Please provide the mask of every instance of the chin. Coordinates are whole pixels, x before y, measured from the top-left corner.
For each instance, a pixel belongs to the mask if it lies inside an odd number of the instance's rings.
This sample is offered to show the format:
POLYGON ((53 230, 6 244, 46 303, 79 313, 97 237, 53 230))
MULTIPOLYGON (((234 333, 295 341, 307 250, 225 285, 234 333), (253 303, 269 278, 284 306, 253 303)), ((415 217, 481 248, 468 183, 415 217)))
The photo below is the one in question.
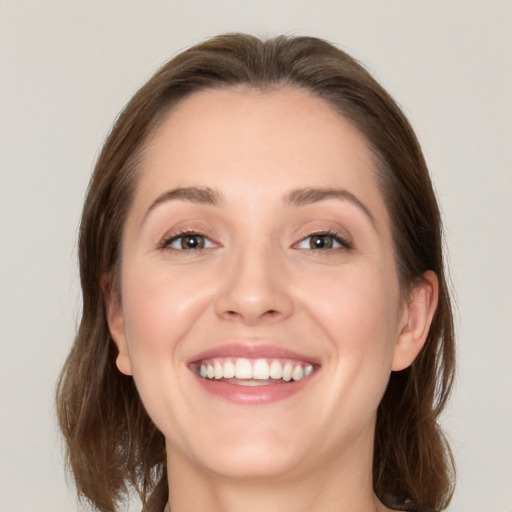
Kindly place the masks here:
POLYGON ((283 454, 277 454, 270 449, 265 452, 261 449, 257 450, 251 448, 241 453, 230 453, 220 454, 214 459, 210 457, 200 463, 211 473, 221 478, 238 479, 244 479, 249 480, 254 479, 279 478, 291 473, 297 466, 297 455, 291 456, 287 456, 283 454))
MULTIPOLYGON (((274 478, 291 473, 298 466, 303 455, 296 447, 306 445, 295 437, 292 441, 288 429, 268 429, 256 428, 250 428, 227 428, 220 432, 211 431, 211 436, 198 443, 197 437, 185 456, 190 464, 222 478, 239 479, 251 479, 274 478)), ((173 451, 168 442, 168 451, 171 457, 173 451)))

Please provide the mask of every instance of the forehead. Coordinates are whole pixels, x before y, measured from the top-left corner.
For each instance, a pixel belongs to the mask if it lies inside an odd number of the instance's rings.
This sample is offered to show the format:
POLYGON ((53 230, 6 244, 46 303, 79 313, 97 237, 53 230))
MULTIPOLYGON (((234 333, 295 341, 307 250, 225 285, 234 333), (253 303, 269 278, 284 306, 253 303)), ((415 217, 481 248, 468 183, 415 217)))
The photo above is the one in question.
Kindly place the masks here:
POLYGON ((263 172, 264 164, 271 165, 273 170, 284 170, 289 165, 295 165, 296 174, 314 167, 317 173, 322 165, 325 170, 356 164, 361 169, 374 170, 374 163, 365 140, 355 128, 325 101, 303 90, 292 87, 283 87, 269 92, 239 87, 235 89, 208 90, 193 94, 174 107, 151 136, 144 155, 143 172, 165 165, 171 170, 179 171, 179 165, 186 165, 198 172, 207 160, 210 168, 229 159, 233 168, 239 162, 251 171, 263 172))
POLYGON ((374 217, 388 229, 388 215, 376 181, 376 166, 366 140, 351 123, 334 110, 327 102, 299 88, 285 86, 268 92, 244 87, 208 90, 193 94, 174 107, 153 132, 142 155, 140 172, 137 180, 134 201, 128 216, 142 218, 155 199, 170 190, 182 187, 207 187, 219 191, 221 196, 240 209, 240 205, 251 214, 278 204, 291 190, 303 188, 342 188, 355 196, 370 208, 374 217))
POLYGON ((179 136, 181 149, 189 149, 184 143, 189 142, 200 144, 203 149, 216 149, 221 145, 229 148, 232 153, 236 148, 235 143, 242 144, 244 153, 258 149, 267 154, 277 147, 281 150, 291 146, 297 152, 311 150, 319 152, 327 147, 341 146, 344 140, 361 156, 370 157, 365 139, 350 122, 335 111, 327 101, 313 95, 307 91, 298 87, 284 86, 275 89, 263 90, 242 86, 238 87, 207 90, 195 93, 179 103, 173 108, 150 138, 149 155, 160 146, 175 142, 179 136), (299 148, 300 142, 306 144, 299 148))

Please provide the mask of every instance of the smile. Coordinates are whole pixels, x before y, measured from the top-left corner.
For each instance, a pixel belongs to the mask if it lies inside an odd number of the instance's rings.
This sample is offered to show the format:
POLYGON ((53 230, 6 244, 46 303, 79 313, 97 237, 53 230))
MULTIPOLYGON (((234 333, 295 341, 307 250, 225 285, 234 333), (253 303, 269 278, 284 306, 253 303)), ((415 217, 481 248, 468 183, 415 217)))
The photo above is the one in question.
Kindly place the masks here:
POLYGON ((197 364, 197 373, 201 378, 243 386, 256 386, 278 384, 298 381, 307 377, 312 374, 315 368, 313 364, 307 362, 272 358, 262 358, 254 359, 229 357, 231 358, 214 358, 202 361, 197 364))

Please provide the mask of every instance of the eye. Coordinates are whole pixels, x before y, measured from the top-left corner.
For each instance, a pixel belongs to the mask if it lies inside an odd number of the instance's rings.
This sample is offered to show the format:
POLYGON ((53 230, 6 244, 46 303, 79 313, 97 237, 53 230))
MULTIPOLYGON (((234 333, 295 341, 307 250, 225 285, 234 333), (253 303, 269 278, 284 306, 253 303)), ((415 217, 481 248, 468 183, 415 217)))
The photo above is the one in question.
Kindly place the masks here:
POLYGON ((323 251, 341 248, 351 249, 351 244, 337 233, 317 233, 309 236, 298 242, 295 247, 299 249, 319 250, 323 251))
POLYGON ((196 233, 180 233, 164 240, 161 246, 163 249, 182 250, 200 250, 216 246, 212 241, 202 234, 196 233))

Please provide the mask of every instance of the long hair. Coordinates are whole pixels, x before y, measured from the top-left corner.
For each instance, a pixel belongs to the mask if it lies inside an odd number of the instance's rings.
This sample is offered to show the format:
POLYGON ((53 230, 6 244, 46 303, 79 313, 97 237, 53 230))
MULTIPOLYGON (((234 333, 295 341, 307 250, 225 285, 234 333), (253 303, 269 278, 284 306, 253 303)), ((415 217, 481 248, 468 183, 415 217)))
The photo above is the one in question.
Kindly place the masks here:
POLYGON ((109 333, 101 284, 106 275, 115 285, 120 263, 120 242, 126 216, 131 204, 143 149, 153 131, 176 104, 197 91, 243 85, 259 89, 277 88, 285 85, 298 87, 322 99, 357 128, 365 139, 377 163, 377 179, 390 216, 396 264, 402 290, 405 295, 426 270, 435 271, 439 281, 439 302, 425 345, 410 368, 392 374, 377 416, 373 470, 374 490, 384 502, 392 495, 417 506, 440 510, 446 507, 453 492, 454 468, 451 453, 437 421, 450 392, 454 371, 454 337, 451 305, 443 264, 441 218, 427 167, 415 134, 397 104, 357 61, 325 41, 310 37, 278 37, 266 40, 243 34, 230 34, 216 37, 182 52, 167 63, 135 94, 118 118, 102 149, 88 188, 79 234, 79 258, 83 305, 81 322, 73 345, 58 382, 57 393, 58 418, 67 448, 67 458, 80 496, 90 501, 100 512, 114 512, 118 503, 132 487, 137 491, 147 511, 161 512, 167 499, 166 460, 164 439, 145 411, 131 377, 121 374, 115 366, 116 348, 109 333))

